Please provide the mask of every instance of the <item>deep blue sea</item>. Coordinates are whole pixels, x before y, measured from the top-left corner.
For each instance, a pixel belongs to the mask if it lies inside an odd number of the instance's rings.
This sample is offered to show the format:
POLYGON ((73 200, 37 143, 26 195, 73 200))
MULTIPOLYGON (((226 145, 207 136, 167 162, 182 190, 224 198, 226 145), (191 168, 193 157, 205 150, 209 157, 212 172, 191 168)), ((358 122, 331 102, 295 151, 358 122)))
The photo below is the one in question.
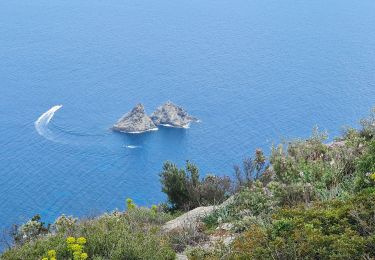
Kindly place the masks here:
POLYGON ((128 0, 1 0, 0 5, 0 228, 23 222, 38 213, 49 223, 61 214, 85 216, 124 207, 126 198, 133 198, 138 205, 148 205, 166 201, 161 191, 158 175, 164 161, 170 160, 182 166, 187 158, 199 165, 203 174, 210 173, 231 175, 233 166, 259 147, 268 152, 271 144, 285 138, 309 136, 314 125, 318 125, 330 133, 330 138, 339 135, 343 125, 356 126, 360 117, 366 116, 375 102, 375 0, 370 0, 128 0), (166 100, 174 101, 202 121, 186 129, 163 128, 158 131, 139 135, 114 134, 109 128, 138 102, 143 102, 149 114, 166 100))

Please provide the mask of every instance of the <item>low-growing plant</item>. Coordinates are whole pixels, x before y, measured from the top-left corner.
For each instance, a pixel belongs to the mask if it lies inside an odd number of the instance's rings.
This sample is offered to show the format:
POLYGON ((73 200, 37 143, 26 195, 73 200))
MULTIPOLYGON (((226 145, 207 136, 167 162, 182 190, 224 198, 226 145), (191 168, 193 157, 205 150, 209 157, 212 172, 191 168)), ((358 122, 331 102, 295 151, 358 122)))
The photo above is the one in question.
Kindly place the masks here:
POLYGON ((230 222, 235 224, 235 228, 239 231, 244 228, 244 219, 246 221, 253 217, 261 219, 265 222, 269 220, 276 206, 270 194, 260 181, 256 181, 249 187, 242 190, 234 196, 233 200, 224 207, 220 207, 204 218, 203 219, 204 223, 206 224, 207 228, 212 229, 216 228, 219 224, 224 223, 228 223, 230 222))
POLYGON ((170 238, 170 241, 174 250, 177 252, 183 252, 186 248, 190 246, 194 247, 207 240, 208 236, 195 227, 190 226, 192 227, 187 226, 179 229, 173 230, 167 234, 170 238))
POLYGON ((75 226, 78 220, 78 218, 74 218, 73 216, 67 216, 63 214, 57 218, 52 226, 52 230, 53 228, 55 232, 63 232, 69 234, 73 233, 74 231, 75 226))

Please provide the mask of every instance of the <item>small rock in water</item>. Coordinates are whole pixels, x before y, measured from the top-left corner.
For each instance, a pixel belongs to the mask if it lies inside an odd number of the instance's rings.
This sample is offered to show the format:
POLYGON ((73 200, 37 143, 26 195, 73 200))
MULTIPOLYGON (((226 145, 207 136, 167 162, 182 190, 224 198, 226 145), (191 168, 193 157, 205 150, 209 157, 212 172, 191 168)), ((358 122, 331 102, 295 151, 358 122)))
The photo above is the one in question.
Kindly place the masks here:
POLYGON ((189 115, 183 108, 176 105, 169 101, 163 105, 158 108, 151 116, 151 118, 155 125, 165 125, 175 127, 188 127, 191 122, 195 122, 199 121, 195 118, 189 115))
POLYGON ((113 126, 113 130, 114 130, 127 133, 141 133, 146 131, 157 130, 156 126, 150 118, 145 112, 144 106, 141 104, 137 104, 131 111, 126 114, 113 126))

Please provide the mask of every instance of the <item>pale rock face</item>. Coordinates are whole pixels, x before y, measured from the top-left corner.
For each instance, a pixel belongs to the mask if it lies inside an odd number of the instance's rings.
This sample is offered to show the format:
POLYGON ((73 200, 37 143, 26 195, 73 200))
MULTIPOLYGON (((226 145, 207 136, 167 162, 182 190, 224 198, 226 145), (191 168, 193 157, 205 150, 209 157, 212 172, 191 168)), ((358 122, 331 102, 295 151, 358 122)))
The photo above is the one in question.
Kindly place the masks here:
POLYGON ((127 133, 140 133, 153 130, 157 130, 157 128, 150 118, 145 112, 144 106, 141 104, 137 104, 131 111, 126 114, 113 126, 113 130, 114 130, 127 133))
POLYGON ((168 101, 163 105, 158 108, 151 116, 151 118, 155 125, 163 125, 175 127, 188 127, 191 122, 195 122, 199 120, 191 116, 182 108, 168 101))

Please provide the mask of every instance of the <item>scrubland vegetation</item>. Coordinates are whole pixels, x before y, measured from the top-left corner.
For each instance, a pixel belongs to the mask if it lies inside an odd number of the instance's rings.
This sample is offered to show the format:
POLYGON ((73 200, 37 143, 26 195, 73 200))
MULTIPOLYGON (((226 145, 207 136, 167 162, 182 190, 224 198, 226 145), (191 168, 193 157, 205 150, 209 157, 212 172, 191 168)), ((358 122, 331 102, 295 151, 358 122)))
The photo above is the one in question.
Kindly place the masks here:
POLYGON ((82 258, 73 256, 74 254, 67 244, 68 237, 76 238, 83 237, 86 241, 80 253, 86 253, 89 259, 101 260, 104 259, 175 259, 175 253, 169 245, 168 238, 159 232, 160 225, 171 219, 170 215, 158 212, 154 209, 140 208, 129 208, 126 213, 120 212, 114 212, 106 214, 94 219, 78 220, 71 217, 61 216, 50 228, 50 233, 46 235, 38 233, 37 228, 30 232, 25 230, 24 225, 18 232, 23 235, 28 234, 29 239, 18 244, 12 249, 4 253, 1 258, 10 260, 41 259, 48 256, 48 251, 55 250, 56 254, 56 259, 68 259, 81 260, 82 258))
POLYGON ((200 179, 199 170, 194 164, 187 162, 185 169, 180 169, 172 163, 166 161, 160 174, 162 190, 168 197, 168 203, 150 209, 137 207, 131 200, 127 201, 128 210, 124 212, 113 212, 94 219, 78 220, 71 217, 62 216, 51 226, 43 224, 38 216, 13 231, 14 247, 4 253, 0 259, 82 259, 87 255, 87 259, 175 259, 175 252, 184 250, 190 259, 375 259, 375 110, 368 118, 361 120, 361 129, 346 129, 341 137, 337 138, 334 142, 327 144, 327 134, 314 129, 312 136, 306 140, 292 140, 273 147, 268 158, 261 150, 256 150, 253 158, 244 159, 242 166, 234 166, 234 179, 209 175, 200 179), (162 225, 179 213, 201 206, 218 205, 230 197, 230 201, 202 219, 202 224, 193 236, 186 236, 183 242, 176 234, 162 232, 162 225), (235 238, 228 244, 219 240, 212 247, 200 246, 185 240, 196 238, 198 233, 202 236, 218 235, 223 232, 225 226, 225 234, 231 234, 235 238), (79 257, 67 242, 68 237, 77 238, 85 238, 85 243, 80 243, 79 257))

